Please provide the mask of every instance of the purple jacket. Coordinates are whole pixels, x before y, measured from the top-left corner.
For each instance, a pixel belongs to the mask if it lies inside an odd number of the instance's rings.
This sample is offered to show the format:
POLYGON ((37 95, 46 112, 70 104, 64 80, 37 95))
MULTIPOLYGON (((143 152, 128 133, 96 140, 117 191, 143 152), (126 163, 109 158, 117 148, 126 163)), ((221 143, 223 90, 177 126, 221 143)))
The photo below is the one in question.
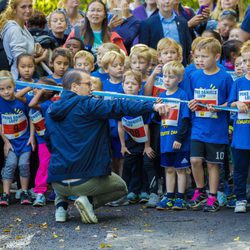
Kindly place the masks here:
MULTIPOLYGON (((139 20, 144 20, 148 18, 146 11, 146 4, 142 5, 133 10, 133 12, 132 12, 134 17, 135 17, 139 20)), ((152 16, 158 13, 158 9, 154 11, 151 15, 152 16)))

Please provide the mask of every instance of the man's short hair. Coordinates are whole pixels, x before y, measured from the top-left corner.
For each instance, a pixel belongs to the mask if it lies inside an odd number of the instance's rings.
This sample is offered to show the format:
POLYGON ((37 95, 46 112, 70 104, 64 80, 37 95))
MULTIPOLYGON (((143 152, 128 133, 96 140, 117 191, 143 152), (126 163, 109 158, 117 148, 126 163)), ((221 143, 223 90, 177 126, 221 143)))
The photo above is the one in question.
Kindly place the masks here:
POLYGON ((69 90, 70 90, 73 83, 80 84, 85 74, 86 76, 89 74, 84 73, 82 70, 78 69, 73 69, 71 70, 66 72, 63 77, 62 81, 62 85, 64 89, 69 90))

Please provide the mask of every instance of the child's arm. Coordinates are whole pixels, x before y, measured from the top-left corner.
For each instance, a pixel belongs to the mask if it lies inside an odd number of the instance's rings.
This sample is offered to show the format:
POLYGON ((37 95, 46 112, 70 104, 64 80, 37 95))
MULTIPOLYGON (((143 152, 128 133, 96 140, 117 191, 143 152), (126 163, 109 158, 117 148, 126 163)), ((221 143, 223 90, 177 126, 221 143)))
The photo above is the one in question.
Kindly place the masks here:
POLYGON ((32 108, 36 109, 40 109, 39 101, 43 94, 44 94, 45 90, 46 89, 39 89, 36 94, 32 99, 29 104, 29 107, 32 108))
POLYGON ((15 151, 14 150, 9 140, 5 136, 2 132, 2 124, 0 124, 0 133, 4 143, 4 156, 7 157, 9 150, 15 151))
POLYGON ((25 95, 30 91, 33 89, 30 87, 26 87, 17 92, 15 92, 15 97, 19 100, 25 103, 27 102, 25 95))
POLYGON ((152 73, 148 78, 146 83, 144 87, 144 95, 147 96, 152 96, 152 93, 155 80, 156 76, 162 72, 162 64, 160 64, 156 66, 152 73))
POLYGON ((35 129, 34 125, 30 119, 29 123, 30 121, 30 136, 28 140, 27 145, 31 145, 32 149, 32 151, 35 151, 36 144, 35 141, 35 129))
POLYGON ((191 124, 190 119, 186 117, 182 119, 182 126, 181 126, 179 131, 173 144, 173 149, 177 149, 176 150, 181 148, 183 142, 186 138, 188 135, 188 133, 191 129, 191 124))
POLYGON ((149 127, 146 123, 145 128, 145 130, 148 137, 148 141, 146 142, 145 143, 144 151, 143 154, 145 154, 151 159, 155 158, 156 155, 154 150, 151 148, 150 143, 150 132, 149 127))
POLYGON ((125 153, 131 154, 129 150, 127 148, 125 144, 125 132, 122 126, 122 122, 120 121, 118 121, 118 131, 119 137, 121 144, 121 152, 124 157, 125 153))
POLYGON ((248 106, 244 103, 240 101, 235 101, 237 102, 232 102, 230 106, 233 107, 237 107, 240 113, 247 113, 248 111, 248 106))

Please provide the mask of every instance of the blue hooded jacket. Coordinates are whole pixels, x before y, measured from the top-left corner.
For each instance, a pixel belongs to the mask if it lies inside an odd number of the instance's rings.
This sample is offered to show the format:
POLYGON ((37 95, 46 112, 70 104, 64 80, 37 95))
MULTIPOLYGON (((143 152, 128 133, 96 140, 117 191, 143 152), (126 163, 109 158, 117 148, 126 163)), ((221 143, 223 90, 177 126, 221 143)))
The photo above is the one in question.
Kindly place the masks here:
POLYGON ((87 96, 80 96, 68 90, 64 90, 59 101, 53 103, 48 110, 46 116, 46 129, 45 138, 47 141, 49 150, 51 151, 51 156, 47 183, 78 178, 85 180, 98 176, 106 176, 111 174, 111 170, 110 166, 111 160, 111 156, 109 144, 109 128, 108 119, 114 118, 118 119, 125 115, 136 116, 153 111, 153 102, 126 100, 117 99, 113 100, 105 100, 87 96))

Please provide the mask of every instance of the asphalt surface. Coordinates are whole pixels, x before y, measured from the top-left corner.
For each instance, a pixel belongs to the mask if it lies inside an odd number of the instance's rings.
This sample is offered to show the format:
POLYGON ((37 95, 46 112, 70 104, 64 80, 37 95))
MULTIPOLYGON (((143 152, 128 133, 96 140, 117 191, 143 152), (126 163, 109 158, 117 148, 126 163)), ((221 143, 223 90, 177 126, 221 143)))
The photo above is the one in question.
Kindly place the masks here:
POLYGON ((80 217, 72 202, 69 208, 69 212, 71 217, 66 223, 56 223, 54 219, 54 214, 55 210, 53 204, 49 204, 42 208, 35 208, 31 206, 22 206, 17 203, 11 205, 7 208, 0 208, 0 249, 158 249, 171 249, 175 250, 192 249, 250 249, 250 211, 245 214, 234 214, 232 209, 222 208, 221 211, 214 213, 205 213, 201 211, 166 211, 160 212, 153 209, 147 209, 140 205, 133 205, 114 208, 104 207, 95 211, 100 223, 94 225, 81 224, 80 217))

